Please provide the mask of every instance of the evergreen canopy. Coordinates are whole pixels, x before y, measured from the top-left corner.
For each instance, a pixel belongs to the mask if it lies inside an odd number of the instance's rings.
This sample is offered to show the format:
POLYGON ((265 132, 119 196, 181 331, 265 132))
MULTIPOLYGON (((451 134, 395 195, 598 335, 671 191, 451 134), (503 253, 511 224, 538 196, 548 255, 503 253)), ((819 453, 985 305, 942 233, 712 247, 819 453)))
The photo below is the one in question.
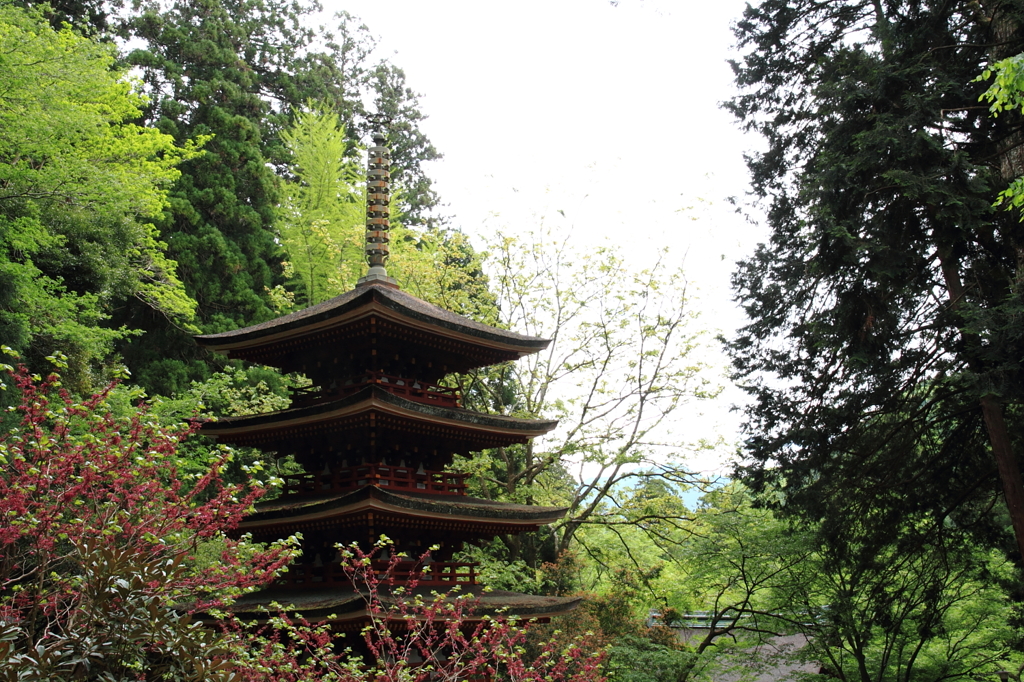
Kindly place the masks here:
POLYGON ((993 454, 1016 469, 1012 448, 1020 449, 1020 406, 1023 397, 1019 275, 1023 233, 1017 217, 991 208, 998 191, 1021 172, 1019 116, 992 117, 978 99, 985 87, 975 79, 989 61, 1024 49, 1020 4, 961 2, 768 0, 748 9, 735 29, 745 57, 734 67, 741 94, 728 105, 747 129, 763 134, 768 148, 749 160, 755 194, 765 201, 772 238, 739 266, 733 287, 751 321, 730 344, 736 371, 753 397, 744 476, 759 489, 778 489, 786 509, 825 521, 825 532, 838 536, 873 534, 879 542, 891 541, 915 518, 934 531, 953 517, 962 525, 986 526, 999 485, 993 454))

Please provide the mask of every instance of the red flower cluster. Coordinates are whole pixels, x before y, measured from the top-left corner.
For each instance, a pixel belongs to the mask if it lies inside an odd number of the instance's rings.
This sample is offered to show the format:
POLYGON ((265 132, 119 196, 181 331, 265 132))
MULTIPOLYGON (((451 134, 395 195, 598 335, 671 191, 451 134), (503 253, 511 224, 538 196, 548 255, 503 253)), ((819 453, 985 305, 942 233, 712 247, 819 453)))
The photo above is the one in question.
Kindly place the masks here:
POLYGON ((218 643, 187 615, 175 610, 174 604, 189 603, 192 610, 205 609, 269 581, 292 557, 287 546, 257 547, 225 537, 264 491, 223 485, 219 473, 228 455, 211 463, 205 474, 185 482, 178 472, 177 445, 195 430, 195 424, 168 428, 155 423, 142 406, 123 419, 111 414, 107 401, 113 386, 81 402, 62 389, 56 374, 41 380, 22 367, 11 374, 21 403, 9 409, 4 431, 0 433, 0 666, 33 667, 42 678, 59 679, 92 675, 102 670, 130 676, 145 669, 170 670, 197 662, 205 670, 218 643), (195 561, 199 548, 210 558, 204 562, 195 561))
MULTIPOLYGON (((281 613, 271 619, 270 625, 250 636, 248 661, 237 661, 236 670, 246 682, 290 682, 330 680, 340 682, 371 682, 484 681, 500 679, 510 682, 603 682, 602 664, 606 653, 587 638, 579 638, 559 647, 554 641, 542 645, 540 653, 534 660, 524 660, 526 635, 529 623, 499 614, 481 614, 479 600, 469 595, 433 593, 424 595, 417 587, 417 580, 396 582, 395 577, 399 562, 405 560, 384 542, 368 554, 356 546, 343 548, 343 566, 353 585, 366 602, 368 621, 361 633, 363 655, 340 649, 330 623, 314 624, 281 613), (373 567, 373 559, 385 548, 390 558, 388 569, 381 573, 373 567)), ((235 622, 226 627, 244 639, 245 628, 235 622)), ((427 571, 429 552, 420 557, 419 567, 427 571)))

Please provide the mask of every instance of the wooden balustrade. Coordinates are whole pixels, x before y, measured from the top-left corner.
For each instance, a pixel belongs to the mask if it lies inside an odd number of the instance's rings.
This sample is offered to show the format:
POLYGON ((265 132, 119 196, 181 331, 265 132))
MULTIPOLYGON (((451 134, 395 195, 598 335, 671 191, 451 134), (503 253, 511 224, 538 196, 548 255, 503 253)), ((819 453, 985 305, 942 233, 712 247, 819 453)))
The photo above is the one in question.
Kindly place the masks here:
POLYGON ((310 386, 291 390, 293 406, 300 407, 345 397, 369 385, 378 385, 393 394, 398 395, 415 402, 457 408, 461 406, 461 393, 456 389, 418 380, 405 378, 378 372, 367 372, 360 377, 346 381, 343 385, 330 387, 310 386))
MULTIPOLYGON (((397 584, 405 585, 415 579, 420 587, 453 587, 457 585, 478 585, 476 569, 478 562, 435 562, 422 566, 418 562, 400 561, 391 570, 391 575, 397 584)), ((323 587, 327 585, 350 585, 351 583, 341 564, 330 564, 323 566, 314 566, 310 564, 301 564, 290 568, 275 580, 275 586, 289 588, 323 587)), ((383 560, 376 560, 371 563, 372 569, 377 578, 383 579, 389 570, 390 562, 383 560)))
POLYGON ((467 487, 465 480, 471 475, 467 473, 428 471, 417 472, 413 467, 401 467, 373 464, 344 468, 328 474, 296 474, 283 476, 284 480, 283 495, 312 495, 342 491, 369 485, 374 485, 391 490, 406 492, 418 492, 447 495, 465 495, 467 487))

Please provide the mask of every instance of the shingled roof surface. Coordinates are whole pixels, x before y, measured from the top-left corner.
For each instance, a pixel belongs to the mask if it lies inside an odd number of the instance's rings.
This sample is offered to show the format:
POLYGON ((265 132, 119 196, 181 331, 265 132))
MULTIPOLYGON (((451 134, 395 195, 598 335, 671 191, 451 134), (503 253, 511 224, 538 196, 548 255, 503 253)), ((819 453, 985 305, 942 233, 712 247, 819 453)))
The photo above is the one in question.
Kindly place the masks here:
POLYGON ((369 385, 349 396, 336 400, 260 414, 226 417, 204 423, 201 432, 215 436, 218 430, 243 428, 248 429, 277 425, 300 419, 307 420, 321 414, 329 419, 329 413, 372 400, 385 403, 429 417, 454 421, 482 428, 514 430, 541 434, 549 431, 557 426, 557 420, 539 420, 481 413, 459 408, 444 407, 416 402, 394 394, 377 385, 369 385))
MULTIPOLYGON (((300 613, 309 620, 318 620, 330 615, 337 616, 338 620, 365 617, 366 595, 350 586, 339 586, 320 590, 288 589, 271 588, 242 596, 229 609, 237 614, 256 614, 269 608, 271 604, 279 604, 286 610, 300 613)), ((458 594, 469 596, 474 603, 473 616, 493 615, 498 612, 523 617, 534 617, 559 614, 574 608, 582 599, 578 597, 559 597, 532 595, 498 590, 486 591, 479 585, 464 585, 458 594)), ((408 599, 418 594, 430 602, 434 588, 419 588, 403 596, 408 599)), ((386 604, 392 600, 383 593, 380 598, 386 604)))
POLYGON ((243 523, 290 519, 297 516, 315 514, 349 506, 373 498, 388 506, 416 511, 464 517, 469 516, 491 520, 545 520, 562 517, 568 508, 516 504, 471 497, 408 492, 393 492, 381 487, 366 486, 351 491, 315 496, 289 496, 256 505, 256 513, 247 517, 243 523))
POLYGON ((357 309, 375 300, 383 306, 412 319, 433 324, 446 329, 493 341, 521 346, 525 349, 540 350, 548 345, 549 340, 520 334, 490 326, 440 308, 402 291, 381 284, 369 283, 358 287, 327 301, 272 320, 232 331, 195 337, 199 344, 211 347, 255 339, 265 336, 318 324, 357 309))

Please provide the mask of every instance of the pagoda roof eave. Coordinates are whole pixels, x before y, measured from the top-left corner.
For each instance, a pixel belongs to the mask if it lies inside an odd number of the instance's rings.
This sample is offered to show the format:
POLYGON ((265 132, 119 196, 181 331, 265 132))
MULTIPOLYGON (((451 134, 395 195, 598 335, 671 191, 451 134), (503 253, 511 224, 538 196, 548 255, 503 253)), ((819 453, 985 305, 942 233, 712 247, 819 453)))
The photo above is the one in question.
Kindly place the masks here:
POLYGON ((424 404, 395 395, 376 385, 370 385, 346 397, 338 400, 261 414, 226 418, 204 423, 200 432, 213 438, 254 437, 259 434, 284 429, 320 425, 368 412, 379 412, 416 421, 443 425, 471 432, 476 431, 491 436, 507 436, 517 441, 542 435, 557 427, 557 420, 534 420, 498 415, 490 415, 463 409, 424 404))
MULTIPOLYGON (((237 615, 247 617, 259 617, 277 613, 281 610, 300 614, 311 622, 357 623, 369 620, 366 604, 369 596, 351 587, 340 586, 319 590, 294 590, 271 588, 248 594, 238 600, 228 609, 237 615)), ((534 595, 504 591, 485 591, 478 585, 462 586, 458 594, 467 596, 474 607, 465 620, 474 621, 498 615, 526 618, 547 618, 563 615, 574 609, 582 601, 582 597, 561 597, 534 595)), ((432 597, 432 589, 418 588, 411 591, 412 595, 421 595, 429 601, 432 597)), ((386 605, 392 601, 386 594, 379 596, 386 605)))
POLYGON ((374 312, 410 326, 427 328, 447 336, 458 336, 469 342, 492 347, 520 356, 540 351, 550 344, 550 340, 528 336, 490 326, 440 308, 402 291, 377 283, 367 283, 359 286, 330 300, 278 318, 232 331, 195 336, 196 342, 215 351, 228 354, 268 345, 343 325, 374 312))
POLYGON ((293 496, 259 504, 256 513, 249 516, 239 524, 238 530, 243 533, 280 525, 294 526, 321 522, 334 518, 342 518, 367 512, 385 513, 412 518, 428 518, 475 523, 499 523, 504 526, 518 527, 525 531, 557 521, 565 515, 567 508, 505 503, 464 496, 438 495, 423 493, 397 493, 375 486, 366 486, 348 492, 314 497, 293 496))

